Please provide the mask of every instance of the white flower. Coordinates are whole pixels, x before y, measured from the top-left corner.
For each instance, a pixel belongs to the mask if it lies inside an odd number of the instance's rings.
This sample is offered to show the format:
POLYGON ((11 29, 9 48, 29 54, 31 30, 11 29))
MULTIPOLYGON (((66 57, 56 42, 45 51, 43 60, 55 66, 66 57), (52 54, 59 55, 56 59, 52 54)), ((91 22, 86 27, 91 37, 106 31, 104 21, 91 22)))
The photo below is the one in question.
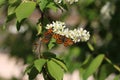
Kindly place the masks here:
POLYGON ((63 0, 54 0, 54 2, 59 3, 63 2, 61 1, 63 0))
POLYGON ((90 35, 88 31, 83 29, 84 28, 73 29, 75 30, 70 30, 67 28, 66 27, 64 22, 56 21, 57 22, 52 22, 52 24, 47 24, 46 30, 47 29, 48 29, 52 28, 54 33, 64 36, 68 38, 71 38, 72 39, 74 43, 82 41, 86 41, 89 40, 90 35))
POLYGON ((72 4, 75 2, 78 2, 78 0, 65 0, 67 3, 72 4))
POLYGON ((63 31, 65 27, 65 23, 58 21, 54 22, 53 23, 53 32, 57 33, 59 31, 63 31))
POLYGON ((47 29, 53 28, 53 25, 51 24, 47 24, 46 30, 47 29))
MULTIPOLYGON (((73 4, 74 2, 78 2, 78 0, 65 0, 66 3, 73 4)), ((63 2, 61 1, 63 0, 54 0, 54 2, 59 3, 63 2)))
POLYGON ((65 30, 64 28, 63 35, 66 36, 68 38, 70 38, 69 33, 69 29, 67 27, 65 30))

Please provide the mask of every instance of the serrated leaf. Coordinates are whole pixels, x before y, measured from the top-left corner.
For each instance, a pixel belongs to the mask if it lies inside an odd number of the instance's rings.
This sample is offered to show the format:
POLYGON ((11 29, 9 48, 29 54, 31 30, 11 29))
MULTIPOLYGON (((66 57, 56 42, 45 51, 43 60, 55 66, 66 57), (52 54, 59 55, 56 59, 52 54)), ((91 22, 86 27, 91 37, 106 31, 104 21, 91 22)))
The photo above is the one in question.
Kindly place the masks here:
POLYGON ((101 64, 104 58, 104 54, 101 54, 99 55, 94 59, 86 70, 84 74, 83 75, 84 80, 85 80, 96 71, 101 64))
POLYGON ((16 16, 18 21, 21 22, 21 20, 23 20, 25 18, 29 17, 32 13, 34 10, 36 6, 36 3, 31 1, 27 1, 29 2, 24 2, 19 5, 16 9, 15 12, 16 12, 16 16))
POLYGON ((41 11, 45 11, 43 10, 45 9, 47 4, 48 4, 48 0, 37 0, 38 3, 41 10, 41 11))
POLYGON ((58 59, 52 58, 51 59, 58 64, 66 71, 68 70, 64 62, 58 59))
POLYGON ((60 66, 61 65, 59 65, 53 61, 51 60, 47 62, 47 66, 49 74, 56 80, 62 80, 63 78, 64 71, 63 70, 60 66))
POLYGON ((52 49, 55 45, 56 39, 52 38, 49 43, 48 45, 48 49, 52 49))
POLYGON ((41 72, 42 68, 46 62, 46 60, 44 59, 37 59, 39 60, 35 60, 34 63, 35 68, 40 72, 41 72))

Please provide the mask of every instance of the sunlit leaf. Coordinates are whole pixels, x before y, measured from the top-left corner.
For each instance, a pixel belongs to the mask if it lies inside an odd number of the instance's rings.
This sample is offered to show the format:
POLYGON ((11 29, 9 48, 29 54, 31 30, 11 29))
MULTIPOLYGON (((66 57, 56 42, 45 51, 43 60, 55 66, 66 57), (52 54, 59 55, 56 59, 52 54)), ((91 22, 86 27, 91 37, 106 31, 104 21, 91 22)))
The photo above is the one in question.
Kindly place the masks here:
POLYGON ((60 65, 51 60, 47 62, 47 66, 49 74, 56 80, 62 80, 64 72, 62 68, 61 69, 60 65))
POLYGON ((29 2, 24 2, 19 5, 16 9, 15 12, 16 12, 16 16, 18 21, 21 22, 21 20, 23 20, 25 18, 29 17, 32 13, 34 10, 36 6, 36 3, 31 1, 27 1, 29 2))
POLYGON ((9 4, 12 4, 16 2, 17 1, 19 0, 9 0, 9 4))
POLYGON ((104 56, 105 55, 101 54, 99 55, 94 59, 86 70, 84 74, 83 75, 84 80, 85 80, 96 71, 101 64, 104 58, 104 56))
POLYGON ((67 71, 67 68, 64 62, 58 59, 52 58, 52 60, 58 64, 66 71, 67 71))
POLYGON ((44 59, 37 59, 39 60, 35 60, 34 63, 35 68, 40 72, 41 72, 42 68, 46 62, 46 60, 44 59))
POLYGON ((15 11, 16 7, 14 6, 9 6, 8 9, 8 13, 6 14, 10 15, 14 13, 15 13, 15 11))
POLYGON ((52 9, 54 11, 58 10, 57 9, 57 7, 54 2, 50 2, 46 7, 52 9))
POLYGON ((4 0, 0 0, 0 6, 6 1, 4 0))
POLYGON ((55 45, 56 40, 53 38, 52 38, 49 43, 48 46, 49 49, 52 49, 55 45))
POLYGON ((48 0, 37 0, 38 3, 41 10, 43 11, 46 7, 47 3, 48 5, 48 0))

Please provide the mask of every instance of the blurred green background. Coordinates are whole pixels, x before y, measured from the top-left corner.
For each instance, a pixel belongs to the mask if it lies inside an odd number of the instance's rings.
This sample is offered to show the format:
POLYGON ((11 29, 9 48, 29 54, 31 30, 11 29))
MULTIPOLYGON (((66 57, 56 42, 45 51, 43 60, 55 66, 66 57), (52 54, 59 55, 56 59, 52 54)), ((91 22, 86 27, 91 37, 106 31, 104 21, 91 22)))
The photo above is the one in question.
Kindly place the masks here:
MULTIPOLYGON (((47 15, 52 20, 58 20, 65 21, 67 25, 70 28, 82 27, 89 31, 91 36, 89 41, 84 43, 77 43, 72 46, 68 48, 63 47, 65 46, 59 45, 57 46, 50 51, 54 53, 55 53, 64 60, 67 66, 70 73, 77 69, 81 72, 85 69, 96 56, 102 53, 103 54, 114 64, 118 66, 120 66, 120 1, 118 0, 79 0, 79 2, 74 4, 70 6, 69 7, 68 11, 64 11, 58 10, 57 12, 51 11, 53 10, 48 10, 47 15)), ((1 54, 5 52, 9 53, 11 57, 16 57, 24 60, 24 64, 29 63, 30 63, 35 59, 35 55, 33 52, 33 44, 36 40, 37 36, 35 35, 37 34, 36 25, 35 25, 40 17, 41 17, 41 13, 36 9, 32 15, 26 20, 19 31, 16 30, 15 20, 11 20, 7 25, 6 29, 3 29, 7 15, 7 10, 8 6, 7 1, 1 4, 2 0, 1 0, 0 5, 0 50, 1 54)), ((116 74, 114 75, 119 75, 119 71, 115 68, 110 63, 105 60, 104 60, 98 70, 94 75, 95 80, 105 80, 106 77, 112 73, 116 74)), ((46 51, 45 45, 43 45, 43 52, 46 51)))

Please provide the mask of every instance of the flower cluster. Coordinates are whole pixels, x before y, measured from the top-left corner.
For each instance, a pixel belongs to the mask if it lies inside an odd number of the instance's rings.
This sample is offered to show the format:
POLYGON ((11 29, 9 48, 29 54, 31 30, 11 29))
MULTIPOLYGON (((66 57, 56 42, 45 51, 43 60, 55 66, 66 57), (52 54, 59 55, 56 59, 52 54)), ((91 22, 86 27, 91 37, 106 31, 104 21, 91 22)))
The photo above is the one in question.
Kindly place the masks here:
MULTIPOLYGON (((73 4, 74 2, 78 2, 78 0, 65 0, 66 3, 73 4)), ((63 1, 61 0, 53 0, 57 3, 61 3, 63 1)))
POLYGON ((67 3, 72 4, 75 2, 78 2, 78 0, 65 0, 67 3))
POLYGON ((53 33, 54 33, 64 36, 68 38, 71 38, 74 43, 82 41, 86 41, 89 40, 90 35, 88 31, 83 29, 84 28, 73 29, 75 30, 70 30, 67 28, 66 27, 64 22, 56 21, 57 22, 52 22, 52 24, 47 24, 46 29, 51 29, 52 28, 53 29, 53 33))
POLYGON ((59 3, 63 2, 61 1, 63 0, 54 0, 54 2, 59 3))

